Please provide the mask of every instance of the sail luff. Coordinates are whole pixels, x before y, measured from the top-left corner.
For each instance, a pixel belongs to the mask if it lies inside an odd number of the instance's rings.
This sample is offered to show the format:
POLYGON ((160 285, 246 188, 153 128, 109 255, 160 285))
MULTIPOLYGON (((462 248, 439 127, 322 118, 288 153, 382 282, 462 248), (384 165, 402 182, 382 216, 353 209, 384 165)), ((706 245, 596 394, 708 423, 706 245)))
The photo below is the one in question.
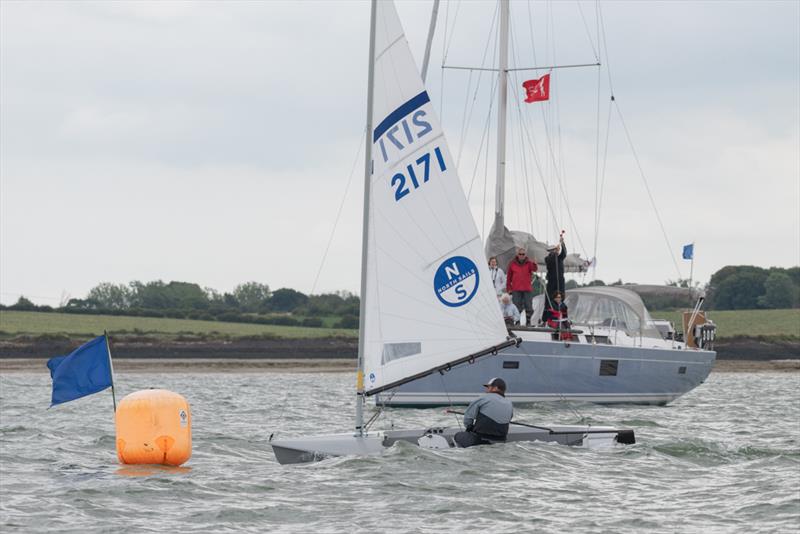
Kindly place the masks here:
POLYGON ((375 28, 373 113, 374 125, 368 136, 374 148, 372 155, 373 165, 369 188, 369 236, 366 240, 366 288, 363 299, 363 372, 365 391, 407 380, 438 366, 447 365, 463 357, 503 343, 507 335, 475 224, 441 126, 412 55, 393 2, 386 0, 377 3, 375 28))
POLYGON ((371 135, 373 128, 374 64, 376 32, 376 14, 377 0, 372 0, 371 4, 370 25, 370 38, 368 62, 368 78, 365 149, 364 184, 363 214, 362 225, 362 249, 361 270, 358 357, 357 362, 356 417, 355 429, 358 435, 363 434, 364 383, 365 325, 366 312, 368 255, 370 201, 370 189, 372 165, 372 146, 371 135))

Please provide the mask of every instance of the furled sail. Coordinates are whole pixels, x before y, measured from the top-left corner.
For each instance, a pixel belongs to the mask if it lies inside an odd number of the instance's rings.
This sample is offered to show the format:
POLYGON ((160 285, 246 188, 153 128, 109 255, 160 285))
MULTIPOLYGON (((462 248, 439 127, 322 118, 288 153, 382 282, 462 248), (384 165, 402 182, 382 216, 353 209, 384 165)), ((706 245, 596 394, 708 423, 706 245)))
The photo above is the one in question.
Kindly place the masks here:
MULTIPOLYGON (((486 257, 497 257, 498 264, 505 270, 510 261, 514 259, 517 247, 525 247, 529 257, 539 265, 540 269, 544 269, 547 252, 547 244, 538 240, 531 234, 523 231, 512 231, 505 227, 502 217, 496 215, 495 221, 487 238, 486 245, 486 257)), ((586 272, 591 266, 591 262, 582 258, 576 253, 569 253, 564 261, 564 272, 586 272)))
POLYGON ((409 48, 393 2, 377 2, 373 107, 374 129, 371 133, 373 162, 370 190, 369 235, 367 247, 367 285, 365 298, 364 367, 366 393, 373 390, 504 342, 507 334, 489 274, 481 241, 441 128, 409 48))

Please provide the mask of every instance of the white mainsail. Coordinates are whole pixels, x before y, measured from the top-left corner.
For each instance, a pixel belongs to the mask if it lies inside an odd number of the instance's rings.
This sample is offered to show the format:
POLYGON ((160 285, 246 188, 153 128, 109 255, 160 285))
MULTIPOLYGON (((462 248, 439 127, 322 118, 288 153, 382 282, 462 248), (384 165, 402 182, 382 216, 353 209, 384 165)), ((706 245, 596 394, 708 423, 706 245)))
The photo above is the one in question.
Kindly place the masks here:
POLYGON ((371 133, 373 166, 370 186, 369 235, 367 250, 365 309, 363 341, 364 367, 364 385, 367 394, 386 385, 499 344, 507 339, 507 331, 501 316, 479 235, 441 128, 409 48, 393 2, 376 2, 376 23, 373 107, 374 129, 371 133))

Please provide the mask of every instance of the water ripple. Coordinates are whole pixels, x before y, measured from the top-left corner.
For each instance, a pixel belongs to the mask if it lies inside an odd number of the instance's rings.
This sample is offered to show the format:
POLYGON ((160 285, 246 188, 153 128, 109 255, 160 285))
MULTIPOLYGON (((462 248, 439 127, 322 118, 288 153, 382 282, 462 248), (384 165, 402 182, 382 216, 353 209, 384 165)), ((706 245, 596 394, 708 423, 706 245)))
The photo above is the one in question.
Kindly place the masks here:
MULTIPOLYGON (((557 404, 517 407, 517 420, 543 424, 584 422, 634 427, 638 442, 632 446, 596 451, 542 443, 515 443, 462 450, 425 450, 400 442, 380 457, 335 458, 300 466, 278 466, 267 443, 270 433, 283 436, 342 431, 352 427, 352 376, 348 374, 211 374, 119 376, 118 394, 156 386, 180 392, 191 402, 193 424, 193 457, 184 468, 117 465, 110 395, 103 393, 48 410, 49 378, 45 373, 0 376, 0 528, 4 531, 36 532, 179 531, 186 532, 433 532, 490 530, 494 532, 667 532, 796 531, 800 520, 800 384, 794 374, 713 374, 705 385, 669 406, 606 406, 557 404)), ((454 423, 441 409, 389 410, 379 425, 398 428, 454 423)))

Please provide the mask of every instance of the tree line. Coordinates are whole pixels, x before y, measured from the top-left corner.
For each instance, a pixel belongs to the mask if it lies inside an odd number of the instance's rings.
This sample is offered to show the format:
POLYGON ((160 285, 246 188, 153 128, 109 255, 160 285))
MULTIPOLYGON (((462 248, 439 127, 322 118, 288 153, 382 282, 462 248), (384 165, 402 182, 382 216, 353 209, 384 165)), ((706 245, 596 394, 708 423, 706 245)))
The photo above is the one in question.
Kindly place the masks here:
POLYGON ((212 288, 201 288, 198 284, 178 281, 165 282, 159 280, 145 283, 136 281, 125 284, 102 283, 92 288, 84 299, 72 298, 62 307, 37 306, 22 296, 15 305, 4 307, 11 310, 54 311, 73 313, 158 317, 314 327, 357 328, 360 302, 357 296, 345 291, 315 295, 308 295, 290 288, 282 288, 272 291, 268 285, 253 281, 238 285, 232 292, 219 292, 212 288))
MULTIPOLYGON (((268 285, 253 281, 238 285, 233 291, 221 293, 211 288, 203 288, 194 283, 173 281, 166 283, 160 280, 145 283, 136 281, 125 284, 102 283, 92 288, 84 299, 73 298, 61 307, 38 306, 23 296, 12 306, 0 305, 0 309, 159 317, 315 327, 358 328, 360 297, 346 291, 314 295, 308 295, 290 288, 282 288, 272 291, 268 285)), ((716 272, 702 289, 706 292, 706 309, 715 310, 800 308, 800 267, 784 268, 764 268, 752 266, 726 266, 716 272)), ((679 295, 643 295, 642 299, 650 310, 667 310, 691 306, 693 302, 679 295)), ((688 288, 689 280, 667 281, 665 285, 688 288)), ((567 290, 580 286, 571 279, 566 286, 567 290)), ((586 286, 607 285, 601 280, 594 280, 586 286)), ((624 285, 621 279, 608 285, 624 285)))

